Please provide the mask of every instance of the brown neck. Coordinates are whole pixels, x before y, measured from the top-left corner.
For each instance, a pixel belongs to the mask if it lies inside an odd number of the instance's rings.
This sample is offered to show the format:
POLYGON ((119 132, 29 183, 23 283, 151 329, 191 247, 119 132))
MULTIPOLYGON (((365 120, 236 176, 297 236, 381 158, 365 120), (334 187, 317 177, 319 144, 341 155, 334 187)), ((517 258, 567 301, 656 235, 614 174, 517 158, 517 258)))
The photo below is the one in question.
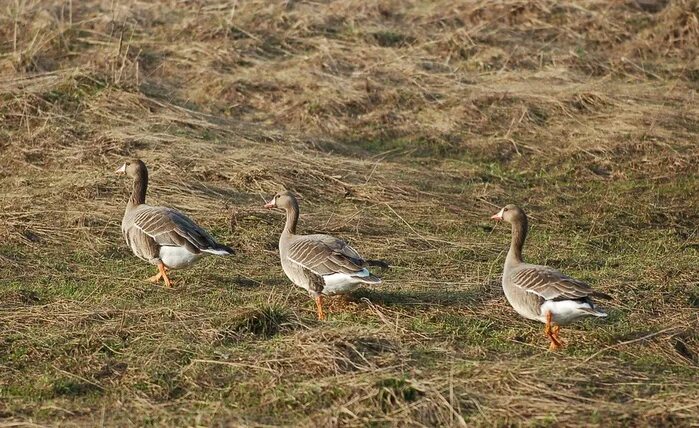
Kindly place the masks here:
POLYGON ((512 239, 510 248, 507 255, 506 262, 507 264, 516 263, 523 263, 522 252, 524 244, 528 231, 528 222, 525 214, 522 219, 512 223, 512 239))
POLYGON ((292 199, 288 207, 286 207, 286 215, 287 215, 285 227, 283 233, 287 234, 292 235, 296 234, 296 228, 299 216, 299 209, 298 204, 296 200, 292 199))
POLYGON ((147 171, 143 170, 134 178, 133 185, 133 190, 131 196, 127 205, 127 210, 133 208, 137 206, 145 203, 145 198, 148 182, 148 175, 147 171))

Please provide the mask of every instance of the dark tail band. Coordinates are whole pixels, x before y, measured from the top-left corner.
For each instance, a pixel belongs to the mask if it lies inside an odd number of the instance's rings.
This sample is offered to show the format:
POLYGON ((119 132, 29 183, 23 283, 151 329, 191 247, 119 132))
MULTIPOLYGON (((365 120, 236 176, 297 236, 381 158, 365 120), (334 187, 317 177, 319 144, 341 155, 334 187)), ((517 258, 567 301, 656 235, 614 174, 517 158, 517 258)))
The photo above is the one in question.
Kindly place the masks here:
POLYGON ((613 297, 605 293, 597 291, 594 291, 592 295, 594 297, 595 297, 607 300, 613 300, 613 297))
POLYGON ((391 267, 390 266, 387 261, 379 260, 364 260, 364 265, 367 266, 374 266, 383 268, 387 269, 391 267))
POLYGON ((235 254, 235 250, 232 248, 228 246, 222 244, 218 244, 217 248, 215 249, 225 251, 230 255, 235 254))

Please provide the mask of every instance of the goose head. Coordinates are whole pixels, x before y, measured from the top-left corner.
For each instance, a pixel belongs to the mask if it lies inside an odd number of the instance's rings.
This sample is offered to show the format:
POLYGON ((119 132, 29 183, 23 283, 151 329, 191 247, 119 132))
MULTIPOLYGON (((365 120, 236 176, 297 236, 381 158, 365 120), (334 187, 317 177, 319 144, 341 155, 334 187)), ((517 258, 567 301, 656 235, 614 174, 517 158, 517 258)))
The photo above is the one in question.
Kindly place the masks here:
POLYGON ((293 193, 289 191, 277 192, 272 199, 268 203, 263 206, 269 209, 276 208, 280 208, 286 210, 299 206, 296 198, 293 193))
POLYGON ((519 223, 523 222, 526 217, 524 211, 516 205, 513 204, 509 204, 504 207, 497 213, 490 218, 497 221, 504 221, 511 224, 519 223))
POLYGON ((142 176, 147 170, 145 163, 139 159, 133 159, 125 162, 120 168, 115 171, 118 174, 124 174, 130 178, 134 178, 142 176))

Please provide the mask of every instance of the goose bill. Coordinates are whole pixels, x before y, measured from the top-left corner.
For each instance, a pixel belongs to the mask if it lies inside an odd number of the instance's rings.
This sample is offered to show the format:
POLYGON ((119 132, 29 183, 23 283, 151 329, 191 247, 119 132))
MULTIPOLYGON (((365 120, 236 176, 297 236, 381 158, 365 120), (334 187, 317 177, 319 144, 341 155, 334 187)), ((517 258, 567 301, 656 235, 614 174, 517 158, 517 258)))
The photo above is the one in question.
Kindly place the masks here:
POLYGON ((491 216, 490 218, 494 220, 501 220, 503 219, 504 209, 503 207, 498 213, 491 216))

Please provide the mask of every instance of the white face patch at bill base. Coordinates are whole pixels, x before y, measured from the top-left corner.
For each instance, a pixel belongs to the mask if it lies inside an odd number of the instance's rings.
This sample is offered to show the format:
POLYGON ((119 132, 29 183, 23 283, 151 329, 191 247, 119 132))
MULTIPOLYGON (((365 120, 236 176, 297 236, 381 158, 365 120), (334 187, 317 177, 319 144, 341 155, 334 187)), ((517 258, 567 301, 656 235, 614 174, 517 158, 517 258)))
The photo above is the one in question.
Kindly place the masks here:
POLYGON ((500 220, 502 221, 505 209, 504 206, 498 213, 492 216, 491 215, 491 219, 500 220))
POLYGON ((120 168, 115 171, 117 173, 125 173, 126 165, 126 163, 124 163, 120 168))

